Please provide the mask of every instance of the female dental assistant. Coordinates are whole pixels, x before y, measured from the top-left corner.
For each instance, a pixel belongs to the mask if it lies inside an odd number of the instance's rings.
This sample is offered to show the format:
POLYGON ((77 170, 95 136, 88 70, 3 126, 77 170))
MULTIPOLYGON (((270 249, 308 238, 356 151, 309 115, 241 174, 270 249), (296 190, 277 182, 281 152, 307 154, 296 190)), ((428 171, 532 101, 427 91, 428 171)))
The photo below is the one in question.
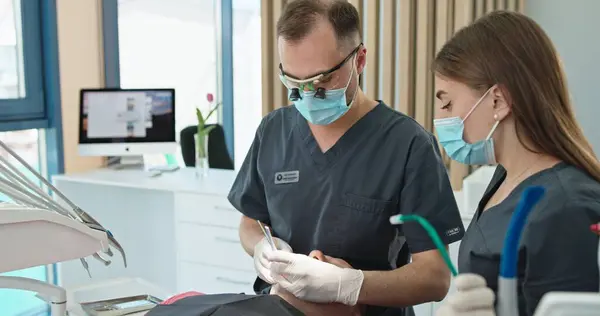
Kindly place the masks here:
MULTIPOLYGON (((507 226, 523 190, 532 184, 546 187, 546 195, 531 213, 521 241, 518 271, 518 292, 520 316, 532 315, 539 301, 545 293, 553 291, 599 291, 597 256, 598 238, 589 232, 590 224, 600 221, 600 165, 581 129, 575 119, 560 61, 550 39, 534 21, 523 15, 511 12, 494 12, 480 19, 460 31, 444 45, 437 55, 433 65, 439 106, 434 123, 439 141, 452 159, 468 165, 499 164, 460 245, 458 264, 460 273, 474 273, 482 276, 491 290, 496 293, 500 258, 507 226)), ((461 300, 463 305, 480 302, 481 300, 461 300)), ((461 306, 463 311, 478 309, 473 306, 461 306)), ((479 304, 481 311, 485 312, 486 304, 479 304)), ((456 308, 452 315, 462 315, 456 308)))

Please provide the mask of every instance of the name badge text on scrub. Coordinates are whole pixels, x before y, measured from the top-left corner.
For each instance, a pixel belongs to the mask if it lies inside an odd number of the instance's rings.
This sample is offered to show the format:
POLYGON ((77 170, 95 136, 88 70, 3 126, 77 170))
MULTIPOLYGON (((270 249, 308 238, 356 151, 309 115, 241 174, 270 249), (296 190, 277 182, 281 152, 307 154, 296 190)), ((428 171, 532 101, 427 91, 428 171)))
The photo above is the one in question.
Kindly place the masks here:
POLYGON ((458 234, 460 232, 460 228, 459 227, 455 227, 455 228, 450 229, 446 231, 446 236, 450 237, 451 236, 458 234))
POLYGON ((276 172, 275 177, 274 183, 277 184, 282 184, 295 183, 299 182, 299 171, 298 170, 294 171, 276 172))

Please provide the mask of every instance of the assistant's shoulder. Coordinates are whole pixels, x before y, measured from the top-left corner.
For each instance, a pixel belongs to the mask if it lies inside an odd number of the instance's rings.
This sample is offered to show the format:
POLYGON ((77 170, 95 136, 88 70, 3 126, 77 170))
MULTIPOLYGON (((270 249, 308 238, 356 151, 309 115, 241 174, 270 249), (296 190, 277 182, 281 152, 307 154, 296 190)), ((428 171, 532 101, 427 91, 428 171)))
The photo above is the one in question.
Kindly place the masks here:
POLYGON ((297 110, 292 106, 283 106, 270 112, 265 116, 263 118, 259 126, 258 130, 261 135, 269 131, 276 130, 280 130, 292 125, 296 118, 298 114, 297 110))
POLYGON ((565 163, 562 163, 552 168, 547 177, 544 177, 539 184, 545 187, 546 191, 543 206, 544 210, 535 217, 534 221, 539 222, 552 221, 558 218, 564 223, 575 221, 583 221, 589 224, 600 221, 600 183, 580 169, 565 163))
POLYGON ((580 203, 585 202, 593 202, 600 203, 600 183, 582 170, 566 163, 560 163, 551 169, 550 175, 552 178, 548 179, 546 187, 552 197, 556 198, 560 198, 567 201, 580 203))
POLYGON ((567 199, 567 203, 580 208, 584 208, 588 211, 592 211, 596 216, 600 216, 600 183, 582 170, 576 167, 568 165, 563 163, 555 172, 558 180, 561 185, 561 189, 564 193, 567 199))

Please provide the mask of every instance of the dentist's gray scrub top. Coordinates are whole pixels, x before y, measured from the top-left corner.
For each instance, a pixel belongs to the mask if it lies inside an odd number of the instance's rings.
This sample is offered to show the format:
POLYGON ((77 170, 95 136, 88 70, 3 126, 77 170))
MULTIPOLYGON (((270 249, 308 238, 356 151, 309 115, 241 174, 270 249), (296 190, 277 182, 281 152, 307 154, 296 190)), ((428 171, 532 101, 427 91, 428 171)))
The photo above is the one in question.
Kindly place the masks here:
POLYGON ((598 237, 590 231, 590 225, 600 221, 600 184, 580 170, 565 163, 560 163, 552 168, 544 170, 528 178, 515 188, 506 199, 499 204, 484 211, 481 211, 506 177, 506 171, 502 166, 498 166, 461 243, 459 251, 459 273, 469 272, 480 274, 486 279, 489 287, 497 293, 500 258, 509 221, 525 187, 534 185, 546 187, 546 194, 530 214, 522 236, 518 267, 518 292, 520 316, 532 315, 544 293, 555 291, 582 291, 599 292, 598 251, 598 237))
MULTIPOLYGON (((365 270, 390 270, 407 264, 409 254, 435 249, 435 245, 423 229, 416 223, 407 223, 401 226, 391 226, 389 217, 396 214, 418 214, 429 220, 446 244, 460 240, 465 232, 444 165, 435 138, 411 118, 380 103, 351 127, 332 148, 323 153, 312 135, 307 122, 293 106, 284 107, 272 112, 262 120, 250 149, 229 194, 229 201, 244 215, 271 225, 274 235, 289 243, 295 253, 307 254, 313 250, 321 250, 325 254, 345 260, 355 268, 365 270)), ((369 307, 368 315, 383 315, 385 308, 369 307)), ((269 286, 258 278, 254 288, 258 293, 269 286)), ((395 310, 392 315, 403 315, 403 311, 395 310)))

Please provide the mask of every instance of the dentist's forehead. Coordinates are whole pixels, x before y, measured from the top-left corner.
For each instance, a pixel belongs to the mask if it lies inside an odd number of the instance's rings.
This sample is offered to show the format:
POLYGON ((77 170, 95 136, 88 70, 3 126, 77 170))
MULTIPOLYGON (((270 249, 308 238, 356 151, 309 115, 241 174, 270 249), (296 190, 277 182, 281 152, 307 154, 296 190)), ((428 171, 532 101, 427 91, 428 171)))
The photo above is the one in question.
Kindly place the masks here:
POLYGON ((328 21, 320 19, 316 24, 313 30, 304 38, 298 41, 289 41, 282 38, 278 38, 278 44, 279 54, 283 70, 287 74, 296 78, 301 79, 310 78, 327 71, 336 66, 346 55, 339 50, 338 42, 333 29, 328 21))

